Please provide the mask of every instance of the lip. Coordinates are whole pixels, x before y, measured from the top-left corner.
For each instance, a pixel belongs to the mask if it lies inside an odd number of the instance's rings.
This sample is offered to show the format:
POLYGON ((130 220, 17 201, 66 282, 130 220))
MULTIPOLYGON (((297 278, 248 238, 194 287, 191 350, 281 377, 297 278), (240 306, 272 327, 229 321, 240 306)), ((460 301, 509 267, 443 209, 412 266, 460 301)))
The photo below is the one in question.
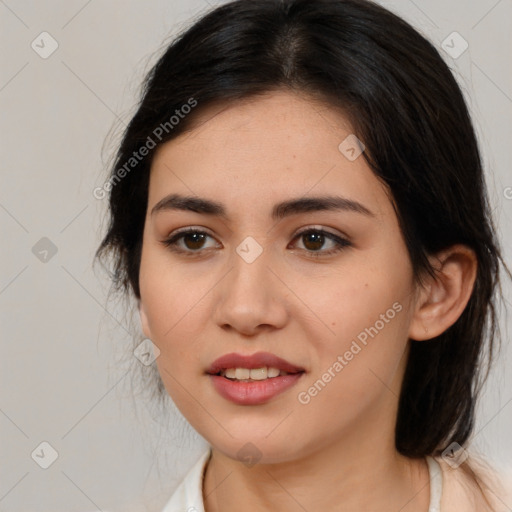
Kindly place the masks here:
POLYGON ((248 382, 230 380, 222 376, 209 374, 208 376, 217 392, 224 398, 238 405, 258 405, 263 404, 295 385, 301 379, 305 372, 301 372, 280 376, 260 381, 248 382))
POLYGON ((273 367, 289 373, 305 372, 304 368, 299 367, 273 354, 266 352, 258 352, 251 355, 244 355, 236 353, 232 353, 226 354, 215 360, 205 372, 211 375, 216 375, 222 370, 233 368, 241 368, 254 369, 264 367, 273 367))

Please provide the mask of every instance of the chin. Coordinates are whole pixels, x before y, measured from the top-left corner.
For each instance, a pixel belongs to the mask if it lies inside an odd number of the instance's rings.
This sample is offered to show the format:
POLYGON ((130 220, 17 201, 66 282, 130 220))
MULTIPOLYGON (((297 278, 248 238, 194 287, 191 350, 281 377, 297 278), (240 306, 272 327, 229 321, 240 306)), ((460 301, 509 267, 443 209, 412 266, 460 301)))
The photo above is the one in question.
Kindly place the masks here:
POLYGON ((281 436, 270 434, 269 437, 252 435, 249 430, 243 435, 231 438, 227 433, 222 439, 206 439, 213 448, 231 459, 240 461, 249 467, 255 464, 269 464, 289 462, 295 460, 299 454, 297 444, 293 443, 281 436))

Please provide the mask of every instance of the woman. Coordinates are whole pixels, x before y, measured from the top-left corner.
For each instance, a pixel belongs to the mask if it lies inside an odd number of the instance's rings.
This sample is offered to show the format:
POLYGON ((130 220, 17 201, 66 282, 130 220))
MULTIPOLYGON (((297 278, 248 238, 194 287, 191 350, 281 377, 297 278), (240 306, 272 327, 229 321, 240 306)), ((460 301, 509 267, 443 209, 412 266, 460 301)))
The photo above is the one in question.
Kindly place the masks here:
POLYGON ((163 510, 231 511, 290 510, 469 511, 500 510, 507 498, 491 472, 468 447, 473 431, 475 403, 484 380, 482 360, 490 364, 495 347, 497 288, 502 260, 491 217, 476 138, 461 91, 437 50, 408 24, 380 6, 363 0, 239 0, 214 9, 173 41, 148 76, 141 102, 125 133, 110 179, 110 225, 97 255, 114 257, 115 284, 137 300, 143 333, 155 345, 162 392, 167 392, 194 429, 209 442, 210 448, 197 462, 163 510))

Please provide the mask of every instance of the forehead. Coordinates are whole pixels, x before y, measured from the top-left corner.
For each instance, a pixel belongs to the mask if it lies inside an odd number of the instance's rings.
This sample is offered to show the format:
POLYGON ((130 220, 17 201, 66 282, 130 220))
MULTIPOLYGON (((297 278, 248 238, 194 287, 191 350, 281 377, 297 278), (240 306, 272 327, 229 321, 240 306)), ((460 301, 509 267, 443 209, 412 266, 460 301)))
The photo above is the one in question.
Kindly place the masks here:
POLYGON ((355 159, 349 159, 343 150, 345 141, 354 137, 350 123, 342 112, 314 99, 287 92, 277 91, 243 101, 211 105, 195 114, 191 129, 159 147, 153 159, 151 170, 149 206, 153 205, 165 195, 174 192, 216 197, 225 202, 237 202, 242 206, 272 198, 273 202, 290 197, 336 193, 355 200, 373 204, 373 211, 385 210, 390 204, 386 192, 361 155, 355 159))
MULTIPOLYGON (((281 144, 288 139, 288 147, 298 146, 306 140, 315 140, 317 133, 328 145, 330 141, 325 139, 326 131, 330 131, 335 142, 339 137, 341 132, 352 133, 351 125, 341 109, 304 93, 294 93, 284 90, 278 90, 238 100, 214 102, 203 107, 199 104, 190 114, 191 123, 187 131, 169 142, 169 145, 206 144, 222 140, 226 145, 223 149, 240 148, 237 142, 264 141, 271 142, 277 134, 281 144)), ((167 144, 163 144, 156 152, 161 152, 167 144)), ((270 151, 270 145, 261 148, 266 151, 270 151)))

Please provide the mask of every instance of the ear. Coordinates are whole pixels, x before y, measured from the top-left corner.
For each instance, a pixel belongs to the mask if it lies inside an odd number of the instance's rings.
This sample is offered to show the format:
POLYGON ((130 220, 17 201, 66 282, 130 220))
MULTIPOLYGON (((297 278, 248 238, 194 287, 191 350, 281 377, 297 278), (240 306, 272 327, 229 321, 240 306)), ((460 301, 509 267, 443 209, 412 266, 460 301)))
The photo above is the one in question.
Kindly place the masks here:
POLYGON ((138 303, 138 305, 141 323, 142 330, 145 337, 151 339, 151 332, 149 328, 149 324, 146 312, 143 304, 141 300, 139 298, 138 303))
POLYGON ((417 295, 415 311, 410 323, 409 338, 420 341, 433 338, 441 334, 454 324, 462 313, 468 302, 472 293, 477 271, 477 259, 474 251, 464 245, 457 244, 431 257, 430 260, 435 270, 436 278, 427 275, 425 282, 417 295))

